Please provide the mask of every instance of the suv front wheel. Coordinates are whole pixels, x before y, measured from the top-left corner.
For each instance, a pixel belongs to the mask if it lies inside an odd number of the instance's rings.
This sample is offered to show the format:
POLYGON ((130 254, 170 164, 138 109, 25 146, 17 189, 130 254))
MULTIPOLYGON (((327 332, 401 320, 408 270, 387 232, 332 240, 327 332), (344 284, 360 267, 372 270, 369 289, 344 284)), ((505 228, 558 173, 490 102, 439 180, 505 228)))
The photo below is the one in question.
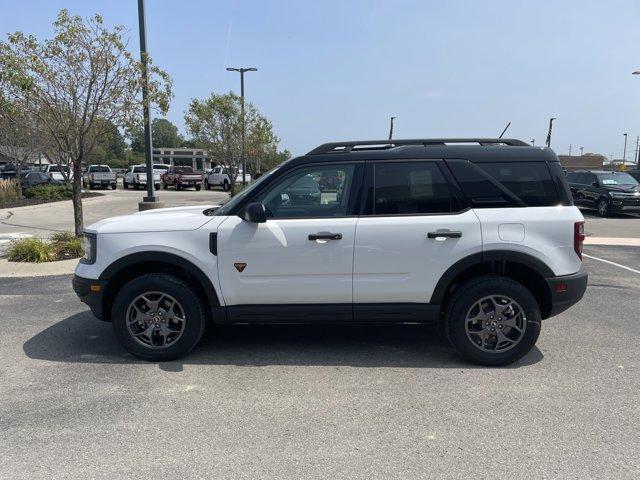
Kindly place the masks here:
POLYGON ((146 360, 155 361, 173 360, 184 355, 192 349, 200 339, 205 329, 206 321, 205 309, 202 301, 190 285, 178 278, 170 275, 147 274, 133 280, 123 287, 116 297, 113 307, 111 319, 116 337, 127 351, 146 360))
POLYGON ((450 342, 465 358, 477 364, 493 366, 507 365, 521 358, 531 350, 539 337, 541 322, 540 309, 533 295, 522 285, 508 278, 493 276, 484 276, 470 281, 460 286, 454 293, 447 306, 445 322, 445 329, 450 342))

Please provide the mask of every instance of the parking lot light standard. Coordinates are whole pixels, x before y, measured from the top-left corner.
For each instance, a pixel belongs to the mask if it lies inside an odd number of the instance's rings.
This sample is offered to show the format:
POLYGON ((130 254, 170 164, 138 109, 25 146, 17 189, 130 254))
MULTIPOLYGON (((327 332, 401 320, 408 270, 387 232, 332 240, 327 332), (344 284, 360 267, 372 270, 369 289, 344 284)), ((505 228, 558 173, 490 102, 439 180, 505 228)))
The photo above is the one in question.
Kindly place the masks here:
POLYGON ((244 73, 246 72, 257 71, 257 68, 252 67, 246 68, 239 68, 227 67, 226 70, 240 73, 241 85, 241 131, 241 153, 242 175, 242 181, 243 187, 246 186, 246 178, 245 174, 246 170, 245 149, 245 111, 244 88, 244 73))
POLYGON ((145 146, 145 155, 147 175, 146 185, 147 189, 147 196, 143 197, 143 201, 139 203, 139 210, 145 210, 159 208, 163 206, 159 201, 158 197, 154 196, 154 176, 152 158, 152 148, 151 125, 150 112, 148 102, 148 77, 147 60, 146 37, 145 5, 144 0, 138 0, 138 12, 140 45, 140 49, 142 69, 142 89, 143 111, 144 126, 145 146))

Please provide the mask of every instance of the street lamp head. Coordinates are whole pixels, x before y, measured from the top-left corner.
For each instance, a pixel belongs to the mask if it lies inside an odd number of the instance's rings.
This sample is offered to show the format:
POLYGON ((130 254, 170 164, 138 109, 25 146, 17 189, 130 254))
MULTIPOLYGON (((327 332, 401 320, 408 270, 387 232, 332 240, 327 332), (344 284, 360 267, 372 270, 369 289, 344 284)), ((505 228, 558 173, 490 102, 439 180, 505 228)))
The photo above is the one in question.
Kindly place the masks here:
POLYGON ((251 67, 249 68, 243 69, 246 71, 257 71, 257 68, 251 67))
POLYGON ((227 67, 226 70, 229 71, 239 71, 241 70, 237 68, 227 67))
POLYGON ((634 75, 640 75, 640 71, 635 71, 631 73, 634 75))

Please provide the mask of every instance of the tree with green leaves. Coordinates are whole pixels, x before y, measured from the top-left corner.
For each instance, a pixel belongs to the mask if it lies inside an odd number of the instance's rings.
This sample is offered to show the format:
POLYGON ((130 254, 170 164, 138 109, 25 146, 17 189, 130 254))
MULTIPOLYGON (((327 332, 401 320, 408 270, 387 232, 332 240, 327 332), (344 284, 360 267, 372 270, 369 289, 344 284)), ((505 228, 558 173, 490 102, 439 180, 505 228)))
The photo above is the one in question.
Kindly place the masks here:
MULTIPOLYGON (((154 148, 163 148, 180 147, 185 141, 175 125, 167 119, 161 118, 157 118, 152 120, 152 139, 154 148)), ((131 148, 134 152, 144 153, 145 146, 144 139, 144 130, 141 128, 137 128, 129 133, 131 148)))
POLYGON ((28 108, 24 108, 20 103, 7 100, 0 95, 0 153, 10 160, 16 174, 16 180, 18 187, 22 186, 20 171, 27 167, 29 160, 43 151, 43 139, 37 116, 33 115, 28 108))
MULTIPOLYGON (((227 167, 233 192, 238 173, 241 168, 242 154, 242 113, 240 97, 231 92, 227 94, 213 94, 204 100, 192 99, 185 115, 185 123, 188 131, 198 146, 207 149, 209 156, 227 167)), ((260 114, 254 105, 247 103, 245 107, 245 158, 248 165, 253 165, 257 168, 262 168, 259 162, 263 158, 276 151, 279 139, 273 132, 272 124, 268 119, 260 114)))
MULTIPOLYGON (((18 32, 8 35, 8 41, 0 43, 0 94, 9 101, 18 103, 37 119, 44 133, 60 155, 71 162, 73 173, 73 203, 76 234, 81 234, 83 227, 81 192, 82 163, 91 157, 100 139, 109 134, 111 124, 132 129, 140 117, 142 106, 143 65, 127 49, 128 39, 124 38, 124 26, 107 27, 99 14, 87 19, 70 15, 67 10, 62 10, 53 24, 54 34, 52 38, 40 41, 33 36, 18 32)), ((167 112, 171 96, 171 80, 165 72, 156 67, 147 59, 149 102, 163 112, 167 112)))

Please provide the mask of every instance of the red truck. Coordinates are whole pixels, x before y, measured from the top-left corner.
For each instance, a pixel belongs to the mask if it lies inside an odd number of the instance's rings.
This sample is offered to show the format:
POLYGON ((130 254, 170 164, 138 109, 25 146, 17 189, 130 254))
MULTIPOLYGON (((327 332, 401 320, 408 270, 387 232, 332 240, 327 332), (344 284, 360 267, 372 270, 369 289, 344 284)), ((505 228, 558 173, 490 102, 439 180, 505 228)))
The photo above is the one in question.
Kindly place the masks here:
POLYGON ((194 172, 191 166, 171 166, 166 172, 162 174, 161 178, 162 188, 166 189, 170 186, 174 186, 176 190, 193 187, 198 191, 202 188, 203 177, 202 173, 194 172))

